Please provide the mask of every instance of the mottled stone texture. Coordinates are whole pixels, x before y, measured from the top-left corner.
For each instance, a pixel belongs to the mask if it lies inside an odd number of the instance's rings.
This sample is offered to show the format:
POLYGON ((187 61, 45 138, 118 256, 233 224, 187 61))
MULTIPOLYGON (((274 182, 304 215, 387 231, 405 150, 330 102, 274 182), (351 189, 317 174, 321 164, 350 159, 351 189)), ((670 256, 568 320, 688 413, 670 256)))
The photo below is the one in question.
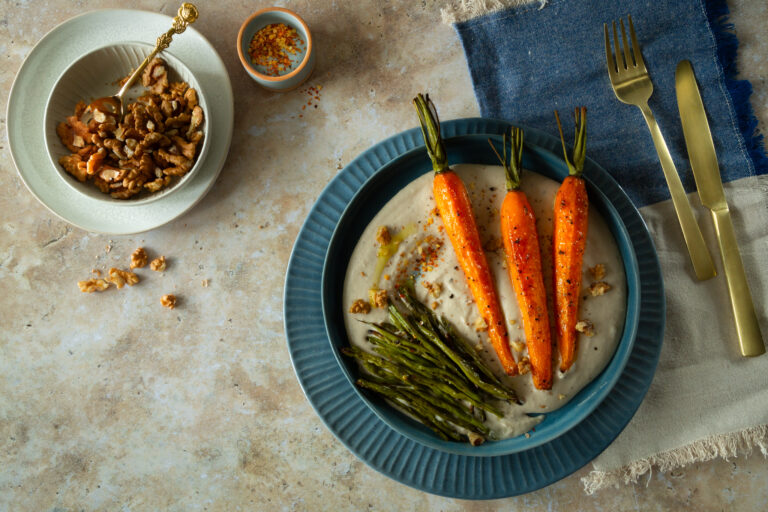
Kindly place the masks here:
MULTIPOLYGON (((6 144, 5 115, 7 98, 14 75, 34 44, 50 29, 74 14, 101 7, 131 7, 173 14, 177 3, 49 0, 0 3, 0 113, 0 390, 0 510, 574 510, 765 510, 768 506, 768 470, 761 456, 699 464, 674 474, 655 474, 647 481, 585 498, 578 479, 586 470, 526 497, 474 503, 434 497, 392 482, 358 461, 324 427, 303 396, 291 368, 282 327, 281 301, 285 270, 294 238, 312 202, 339 169, 371 144, 416 124, 410 101, 415 92, 429 90, 438 102, 443 119, 478 115, 461 48, 452 28, 439 22, 439 1, 280 2, 299 12, 314 31, 319 61, 309 85, 322 86, 320 101, 302 110, 309 97, 299 90, 280 95, 263 92, 244 73, 235 54, 235 38, 241 21, 261 5, 242 1, 199 2, 202 17, 195 25, 220 51, 232 79, 236 101, 235 134, 227 163, 212 192, 192 211, 171 224, 139 236, 90 235, 57 219, 33 198, 17 176, 6 144), (127 267, 130 253, 140 245, 169 260, 163 275, 141 268, 138 286, 89 295, 79 293, 75 282, 88 277, 92 268, 127 267), (161 295, 175 293, 180 303, 173 311, 160 306, 161 295)), ((768 44, 763 36, 768 12, 764 2, 734 1, 732 19, 741 38, 741 75, 753 81, 757 113, 763 123, 768 119, 768 44)))

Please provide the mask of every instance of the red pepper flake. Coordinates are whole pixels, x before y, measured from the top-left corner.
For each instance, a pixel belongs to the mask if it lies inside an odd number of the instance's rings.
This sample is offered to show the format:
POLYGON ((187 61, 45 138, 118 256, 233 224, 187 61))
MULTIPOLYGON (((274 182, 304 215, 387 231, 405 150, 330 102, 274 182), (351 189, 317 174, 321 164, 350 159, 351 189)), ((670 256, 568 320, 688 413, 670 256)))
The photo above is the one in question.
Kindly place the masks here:
POLYGON ((249 48, 249 55, 253 64, 265 68, 265 75, 276 76, 289 72, 292 65, 290 57, 302 50, 305 43, 294 28, 282 23, 268 25, 259 30, 252 38, 249 48))
POLYGON ((320 92, 323 86, 320 85, 316 86, 310 86, 299 90, 299 92, 307 94, 308 98, 307 103, 302 105, 302 110, 304 110, 308 107, 318 108, 318 103, 321 97, 320 92))

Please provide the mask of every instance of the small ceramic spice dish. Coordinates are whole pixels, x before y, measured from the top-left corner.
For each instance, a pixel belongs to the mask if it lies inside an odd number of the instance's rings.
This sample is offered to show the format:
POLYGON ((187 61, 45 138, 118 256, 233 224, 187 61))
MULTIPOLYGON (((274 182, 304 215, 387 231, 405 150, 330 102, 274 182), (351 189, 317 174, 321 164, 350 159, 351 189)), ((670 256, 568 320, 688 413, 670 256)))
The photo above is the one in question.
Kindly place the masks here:
POLYGON ((315 60, 312 37, 307 24, 295 13, 287 9, 278 7, 269 7, 256 12, 244 22, 238 33, 237 48, 240 60, 247 73, 260 85, 268 90, 281 92, 290 90, 299 86, 309 78, 314 68, 315 60))

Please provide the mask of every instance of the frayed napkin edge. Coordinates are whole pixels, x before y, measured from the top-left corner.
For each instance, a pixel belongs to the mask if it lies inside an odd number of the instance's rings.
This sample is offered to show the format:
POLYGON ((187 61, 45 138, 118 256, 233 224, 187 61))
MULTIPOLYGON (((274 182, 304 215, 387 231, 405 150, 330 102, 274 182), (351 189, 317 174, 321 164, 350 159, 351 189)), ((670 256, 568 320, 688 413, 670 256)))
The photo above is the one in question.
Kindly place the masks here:
POLYGON ((757 447, 764 457, 768 457, 768 425, 760 425, 736 432, 725 434, 714 435, 694 442, 688 445, 635 461, 618 469, 609 471, 593 470, 586 476, 581 478, 581 482, 587 495, 591 495, 598 491, 611 487, 618 488, 620 483, 626 484, 635 483, 643 475, 648 475, 647 483, 650 482, 654 467, 661 472, 682 468, 693 463, 703 462, 718 458, 726 460, 743 455, 748 456, 757 447))
POLYGON ((514 7, 518 7, 538 3, 540 9, 545 7, 549 0, 454 0, 441 10, 441 18, 443 23, 448 24, 460 23, 468 20, 474 18, 504 9, 514 7))

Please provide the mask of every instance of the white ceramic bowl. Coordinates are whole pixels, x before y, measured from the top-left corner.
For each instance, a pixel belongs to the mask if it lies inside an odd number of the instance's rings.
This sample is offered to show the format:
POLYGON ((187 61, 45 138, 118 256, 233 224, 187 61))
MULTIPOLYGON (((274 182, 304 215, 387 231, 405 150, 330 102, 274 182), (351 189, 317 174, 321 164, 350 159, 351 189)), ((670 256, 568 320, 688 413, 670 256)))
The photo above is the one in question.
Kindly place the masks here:
POLYGON ((315 65, 315 52, 311 33, 306 23, 293 11, 279 7, 269 7, 256 12, 243 23, 239 31, 237 41, 237 49, 240 61, 247 73, 261 86, 271 91, 278 92, 284 92, 297 88, 311 76, 315 65), (275 77, 265 73, 265 69, 252 63, 249 54, 249 47, 254 35, 266 25, 282 23, 296 30, 300 38, 304 41, 303 50, 291 57, 291 66, 287 73, 275 77))
MULTIPOLYGON (((115 83, 131 73, 153 49, 152 45, 139 42, 120 42, 96 49, 78 59, 59 76, 48 98, 45 111, 44 126, 45 145, 52 166, 66 184, 78 192, 97 200, 123 205, 137 206, 164 198, 188 183, 203 163, 211 141, 208 130, 210 116, 204 92, 190 70, 178 59, 166 50, 159 54, 169 65, 169 81, 184 81, 196 90, 199 104, 204 112, 203 130, 204 138, 193 167, 181 178, 155 193, 142 193, 128 199, 116 199, 102 192, 91 182, 81 182, 64 170, 58 162, 59 158, 70 153, 56 133, 57 125, 73 114, 75 106, 80 100, 88 102, 97 98, 114 95, 119 88, 115 83)), ((144 89, 139 82, 128 92, 127 103, 140 96, 144 89)))

